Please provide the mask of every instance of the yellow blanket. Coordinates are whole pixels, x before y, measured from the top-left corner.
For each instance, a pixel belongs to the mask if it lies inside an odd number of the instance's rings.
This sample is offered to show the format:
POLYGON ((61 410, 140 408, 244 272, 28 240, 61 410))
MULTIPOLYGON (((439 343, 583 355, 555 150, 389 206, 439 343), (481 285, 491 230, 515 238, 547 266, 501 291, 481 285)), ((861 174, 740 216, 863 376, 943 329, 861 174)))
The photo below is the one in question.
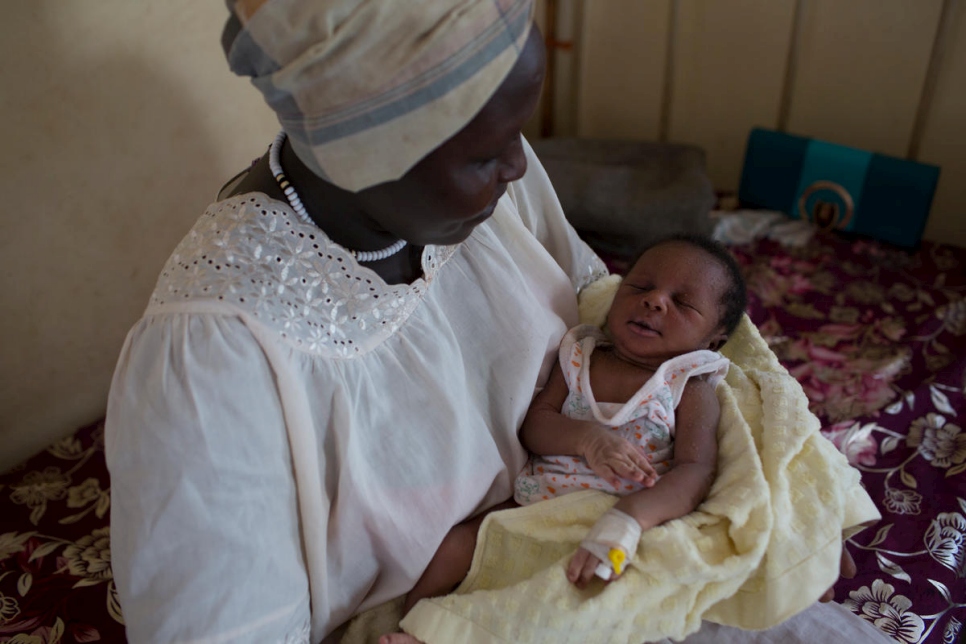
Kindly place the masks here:
MULTIPOLYGON (((694 513, 644 532, 631 567, 614 583, 595 582, 581 592, 565 579, 566 563, 597 518, 617 500, 596 490, 576 493, 526 507, 493 513, 484 520, 470 573, 453 595, 420 601, 401 623, 402 628, 428 644, 500 642, 606 643, 651 641, 665 637, 682 638, 698 629, 702 619, 747 629, 763 629, 777 624, 811 605, 838 577, 843 530, 848 534, 881 517, 859 482, 859 474, 820 432, 818 419, 808 411, 807 399, 800 386, 780 364, 746 316, 722 352, 733 361, 728 377, 717 390, 723 413, 719 427, 719 470, 708 498, 694 513)), ((399 604, 386 606, 356 622, 343 642, 391 631, 399 604)))

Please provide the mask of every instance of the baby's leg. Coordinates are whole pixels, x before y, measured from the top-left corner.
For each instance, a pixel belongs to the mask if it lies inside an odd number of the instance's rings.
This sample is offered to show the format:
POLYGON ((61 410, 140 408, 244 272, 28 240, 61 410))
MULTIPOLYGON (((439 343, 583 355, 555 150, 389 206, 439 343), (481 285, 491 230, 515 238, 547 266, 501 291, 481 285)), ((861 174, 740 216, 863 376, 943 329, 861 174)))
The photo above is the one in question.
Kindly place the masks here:
MULTIPOLYGON (((426 569, 413 588, 407 595, 404 605, 404 616, 421 599, 445 594, 451 591, 461 582, 468 572, 471 565, 479 529, 486 515, 493 511, 517 507, 516 503, 511 499, 453 527, 443 540, 426 569)), ((378 644, 421 644, 419 640, 405 633, 394 633, 381 636, 378 644)))
MULTIPOLYGON (((471 564, 479 522, 472 520, 453 527, 445 537, 423 574, 406 597, 403 610, 404 616, 420 599, 447 594, 465 577, 471 564)), ((418 640, 409 634, 401 632, 383 635, 379 640, 379 644, 423 644, 418 640)))
POLYGON ((383 635, 379 640, 379 644, 423 644, 421 641, 405 633, 391 633, 393 634, 383 635))
POLYGON ((443 595, 453 590, 467 574, 471 564, 479 526, 483 517, 454 526, 445 537, 426 569, 407 596, 404 605, 404 614, 408 612, 418 601, 424 598, 443 595))
POLYGON ((445 537, 423 574, 407 596, 404 606, 404 615, 421 599, 446 594, 451 591, 461 582, 468 572, 471 565, 477 539, 477 534, 484 519, 491 512, 519 506, 511 499, 453 527, 445 537))

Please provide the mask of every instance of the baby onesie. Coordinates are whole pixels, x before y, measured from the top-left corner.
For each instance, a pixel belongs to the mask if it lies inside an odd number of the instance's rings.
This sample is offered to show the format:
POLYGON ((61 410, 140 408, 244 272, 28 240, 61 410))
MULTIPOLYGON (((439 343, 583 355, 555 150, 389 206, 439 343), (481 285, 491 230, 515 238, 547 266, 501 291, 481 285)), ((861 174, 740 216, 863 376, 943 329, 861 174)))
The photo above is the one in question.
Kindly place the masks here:
MULTIPOLYGON (((697 350, 665 361, 627 403, 597 403, 589 384, 590 360, 595 346, 609 344, 600 328, 589 325, 580 325, 570 330, 562 340, 559 351, 559 360, 569 391, 561 411, 564 415, 581 420, 595 420, 610 427, 626 439, 645 448, 658 475, 668 472, 672 458, 676 408, 689 378, 704 375, 715 387, 727 373, 729 361, 720 354, 709 350, 697 350)), ((574 456, 532 456, 516 480, 514 498, 522 506, 584 489, 596 489, 619 495, 625 495, 643 488, 642 484, 627 480, 622 480, 622 488, 617 490, 597 476, 582 458, 574 456)))

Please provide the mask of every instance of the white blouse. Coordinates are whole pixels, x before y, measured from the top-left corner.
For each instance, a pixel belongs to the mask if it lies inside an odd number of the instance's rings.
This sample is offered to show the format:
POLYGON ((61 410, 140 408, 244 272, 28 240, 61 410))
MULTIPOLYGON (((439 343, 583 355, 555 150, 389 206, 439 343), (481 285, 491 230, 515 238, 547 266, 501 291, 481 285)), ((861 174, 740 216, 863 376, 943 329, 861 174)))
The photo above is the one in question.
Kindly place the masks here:
POLYGON ((167 262, 146 312, 127 337, 113 381, 107 415, 107 457, 112 479, 112 564, 131 642, 317 642, 355 613, 409 591, 452 525, 511 496, 513 480, 526 461, 516 433, 537 387, 547 379, 562 335, 577 322, 576 290, 605 273, 604 266, 567 223, 543 169, 527 145, 528 174, 509 188, 492 217, 459 246, 425 248, 422 258, 424 277, 411 284, 388 285, 314 227, 301 223, 289 206, 256 192, 212 204, 167 262))

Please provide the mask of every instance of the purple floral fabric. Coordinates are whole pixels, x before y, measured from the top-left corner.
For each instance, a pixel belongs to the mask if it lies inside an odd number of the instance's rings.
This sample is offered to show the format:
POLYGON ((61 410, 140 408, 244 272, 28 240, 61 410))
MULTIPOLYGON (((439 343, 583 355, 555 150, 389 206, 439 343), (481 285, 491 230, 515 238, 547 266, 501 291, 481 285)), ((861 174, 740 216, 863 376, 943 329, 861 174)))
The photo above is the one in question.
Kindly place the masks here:
POLYGON ((15 644, 40 644, 102 642, 125 642, 124 627, 111 572, 109 522, 110 488, 104 457, 103 425, 98 423, 56 443, 27 462, 0 475, 0 642, 15 644))
MULTIPOLYGON (((767 239, 732 248, 747 277, 751 294, 749 313, 786 367, 799 379, 823 425, 823 431, 863 474, 863 482, 882 512, 883 520, 848 542, 860 573, 852 580, 842 579, 836 587, 836 600, 901 643, 951 644, 959 639, 966 616, 966 431, 966 250, 926 243, 915 253, 893 250, 884 245, 821 234, 805 247, 787 248, 767 239)), ((109 527, 110 488, 103 453, 103 425, 99 423, 83 429, 0 477, 0 643, 125 642, 123 623, 110 568, 109 527)), ((613 259, 610 266, 619 271, 627 265, 613 259)))
POLYGON ((895 250, 879 243, 847 240, 831 234, 820 234, 805 247, 788 248, 766 239, 731 249, 743 267, 751 293, 749 313, 784 365, 801 382, 826 435, 862 473, 864 484, 883 515, 882 521, 848 541, 859 572, 853 580, 843 579, 836 586, 836 600, 899 642, 956 643, 966 617, 966 421, 964 394, 966 367, 966 250, 925 242, 916 254, 895 250))

